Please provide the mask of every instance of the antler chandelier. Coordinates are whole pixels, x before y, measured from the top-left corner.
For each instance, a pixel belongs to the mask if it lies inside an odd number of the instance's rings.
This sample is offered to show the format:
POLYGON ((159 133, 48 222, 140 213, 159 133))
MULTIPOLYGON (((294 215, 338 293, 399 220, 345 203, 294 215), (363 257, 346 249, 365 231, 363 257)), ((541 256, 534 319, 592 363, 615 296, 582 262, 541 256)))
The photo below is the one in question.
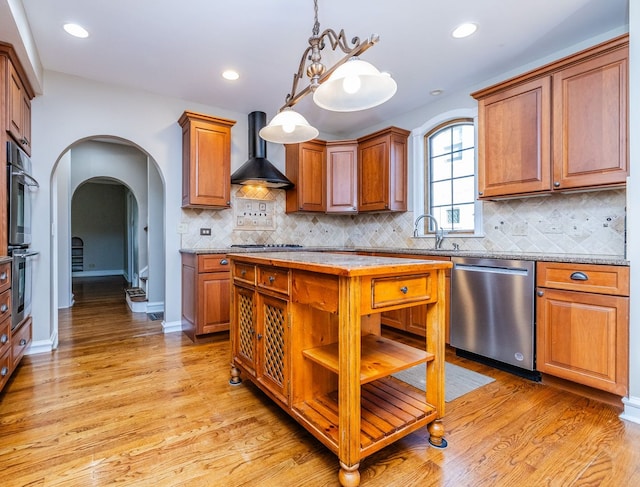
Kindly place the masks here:
POLYGON ((304 51, 297 71, 294 75, 291 91, 285 98, 285 103, 276 116, 258 133, 263 139, 277 143, 297 143, 313 139, 319 134, 318 130, 310 125, 303 116, 293 110, 293 106, 309 93, 313 93, 313 100, 316 105, 327 110, 343 112, 364 110, 384 103, 395 94, 397 87, 396 83, 389 74, 381 72, 369 63, 361 60, 357 57, 379 41, 379 35, 373 34, 362 43, 359 37, 354 37, 349 44, 343 28, 338 34, 332 29, 325 29, 320 35, 320 25, 318 19, 318 1, 314 0, 314 24, 308 47, 304 51), (321 61, 321 51, 329 45, 334 52, 339 48, 346 54, 329 69, 321 61), (309 79, 309 84, 298 92, 298 84, 305 74, 309 79))

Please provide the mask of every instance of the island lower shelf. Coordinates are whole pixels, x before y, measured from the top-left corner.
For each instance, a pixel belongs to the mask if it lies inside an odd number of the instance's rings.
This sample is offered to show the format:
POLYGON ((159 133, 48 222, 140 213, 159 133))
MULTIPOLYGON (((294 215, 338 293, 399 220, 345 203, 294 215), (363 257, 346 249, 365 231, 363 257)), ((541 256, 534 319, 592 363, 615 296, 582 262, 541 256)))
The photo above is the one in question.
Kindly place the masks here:
MULTIPOLYGON (((434 360, 434 355, 423 350, 390 340, 378 335, 364 335, 361 340, 360 375, 360 383, 365 384, 419 364, 434 360)), ((302 351, 303 356, 321 365, 335 373, 339 374, 339 364, 338 343, 333 343, 302 351)))
MULTIPOLYGON (((361 387, 360 447, 363 457, 370 454, 393 442, 398 437, 403 436, 428 424, 436 419, 437 412, 435 407, 426 402, 425 392, 394 377, 389 376, 367 383, 361 387)), ((338 391, 334 391, 293 405, 293 409, 297 416, 311 427, 316 437, 337 454, 339 446, 339 418, 338 391)))

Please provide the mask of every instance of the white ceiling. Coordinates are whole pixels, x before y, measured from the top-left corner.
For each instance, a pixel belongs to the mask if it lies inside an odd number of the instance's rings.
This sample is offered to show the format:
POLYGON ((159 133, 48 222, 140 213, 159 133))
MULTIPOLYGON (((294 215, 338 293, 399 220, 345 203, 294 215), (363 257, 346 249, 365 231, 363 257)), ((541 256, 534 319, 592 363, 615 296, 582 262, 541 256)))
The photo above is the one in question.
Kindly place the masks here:
MULTIPOLYGON (((42 65, 46 69, 132 87, 238 112, 265 111, 269 120, 282 105, 313 27, 313 0, 21 0, 42 65), (68 21, 80 23, 90 31, 90 38, 82 40, 70 37, 61 28, 68 21), (221 72, 227 68, 237 69, 242 77, 234 83, 222 79, 221 72)), ((319 0, 319 29, 344 29, 349 39, 357 35, 363 39, 376 32, 381 40, 361 57, 391 74, 398 83, 398 94, 382 106, 356 113, 331 113, 314 106, 309 95, 296 108, 324 133, 340 135, 356 132, 435 101, 432 90, 443 90, 441 97, 460 90, 479 88, 479 83, 567 48, 618 29, 627 30, 628 0, 346 0, 319 0), (463 21, 474 21, 480 26, 475 36, 460 40, 453 39, 449 33, 463 21)), ((0 17, 9 12, 20 0, 0 0, 0 17)), ((327 51, 322 58, 329 65, 337 56, 327 51)))

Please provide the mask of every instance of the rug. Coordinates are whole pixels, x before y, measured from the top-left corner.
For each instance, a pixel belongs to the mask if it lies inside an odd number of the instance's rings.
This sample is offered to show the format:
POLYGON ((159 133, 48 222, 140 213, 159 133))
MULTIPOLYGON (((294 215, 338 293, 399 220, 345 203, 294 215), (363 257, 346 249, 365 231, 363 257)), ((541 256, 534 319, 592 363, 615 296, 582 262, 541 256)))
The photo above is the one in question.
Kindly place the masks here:
MULTIPOLYGON (((495 379, 465 368, 446 362, 445 363, 445 401, 449 402, 482 386, 493 382, 495 379)), ((425 364, 421 364, 391 375, 424 391, 426 390, 425 369, 425 364)))

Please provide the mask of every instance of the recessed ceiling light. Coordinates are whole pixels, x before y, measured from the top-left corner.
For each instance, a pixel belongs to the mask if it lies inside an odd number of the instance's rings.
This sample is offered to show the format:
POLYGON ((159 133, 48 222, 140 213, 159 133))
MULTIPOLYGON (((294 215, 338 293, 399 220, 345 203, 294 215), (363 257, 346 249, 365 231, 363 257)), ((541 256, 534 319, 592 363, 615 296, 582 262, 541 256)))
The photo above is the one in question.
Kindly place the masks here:
POLYGON ((223 78, 224 78, 228 80, 237 80, 239 77, 239 73, 233 70, 227 70, 222 73, 223 78))
POLYGON ((77 24, 73 23, 66 23, 63 27, 66 32, 71 35, 75 37, 82 38, 87 38, 89 35, 88 31, 81 26, 77 24))
POLYGON ((452 33, 453 38, 464 38, 469 36, 473 34, 478 28, 477 24, 473 23, 466 23, 459 25, 452 33))
POLYGON ((437 96, 442 94, 443 92, 443 90, 439 89, 435 89, 429 92, 433 96, 437 96))

